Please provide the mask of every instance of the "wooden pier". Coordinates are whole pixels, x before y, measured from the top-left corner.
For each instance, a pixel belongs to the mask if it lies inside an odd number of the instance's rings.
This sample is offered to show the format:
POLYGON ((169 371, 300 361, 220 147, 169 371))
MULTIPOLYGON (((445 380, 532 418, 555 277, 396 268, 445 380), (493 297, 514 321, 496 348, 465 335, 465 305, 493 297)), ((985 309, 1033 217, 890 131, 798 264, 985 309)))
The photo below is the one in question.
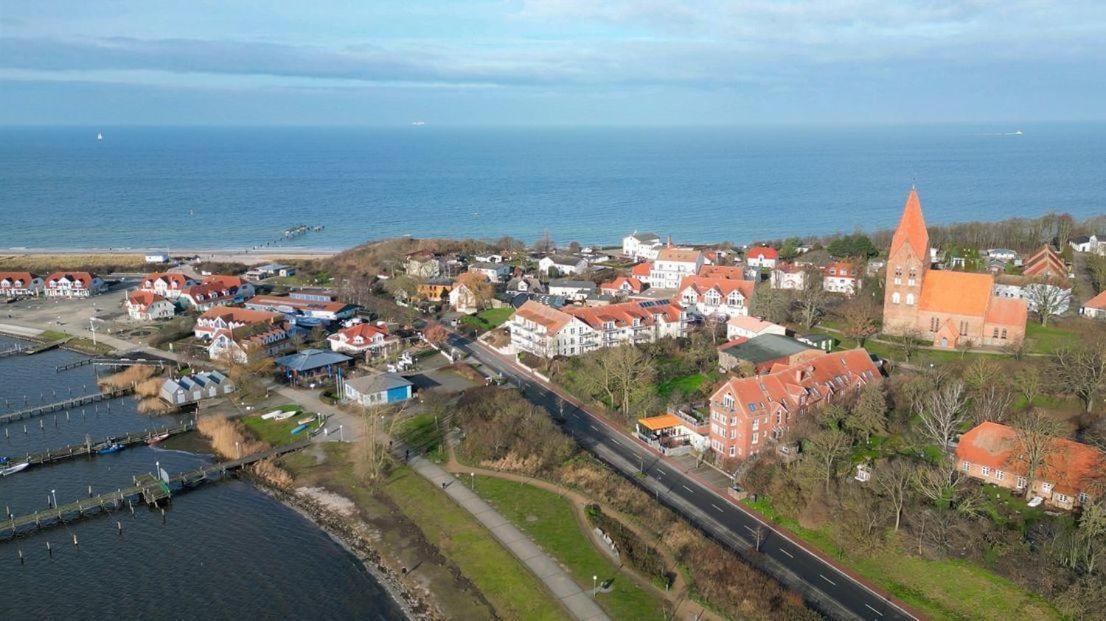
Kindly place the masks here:
POLYGON ((85 366, 93 362, 93 358, 88 358, 56 366, 55 368, 57 373, 75 368, 85 366))
POLYGON ((125 446, 144 444, 151 439, 162 435, 175 436, 195 429, 195 419, 189 418, 186 422, 173 426, 155 429, 147 429, 120 436, 111 436, 97 440, 86 438, 85 442, 37 453, 30 454, 20 457, 9 456, 7 464, 27 463, 33 466, 52 463, 87 455, 95 455, 95 447, 115 443, 125 446))
POLYGON ((31 407, 0 415, 0 424, 2 424, 55 412, 94 403, 112 400, 133 393, 133 387, 126 387, 109 391, 80 396, 49 404, 31 407))
POLYGON ((9 349, 0 352, 0 358, 4 358, 20 354, 24 352, 26 348, 21 345, 16 345, 9 349))
POLYGON ((12 515, 0 516, 0 540, 9 539, 41 529, 62 524, 68 524, 86 517, 129 508, 133 511, 134 500, 138 499, 152 507, 171 498, 173 489, 188 489, 210 480, 223 477, 228 473, 255 462, 283 455, 304 448, 310 444, 310 440, 303 441, 274 448, 238 459, 206 465, 196 469, 182 472, 164 479, 155 474, 148 473, 134 477, 134 485, 45 510, 19 516, 12 515))
POLYGON ((69 342, 74 338, 70 336, 59 340, 37 344, 29 348, 25 348, 22 352, 26 355, 32 355, 57 348, 69 342))
POLYGON ((90 363, 97 366, 121 367, 138 366, 156 366, 160 367, 176 365, 175 361, 167 359, 155 357, 141 357, 137 358, 119 357, 100 357, 90 359, 90 363))

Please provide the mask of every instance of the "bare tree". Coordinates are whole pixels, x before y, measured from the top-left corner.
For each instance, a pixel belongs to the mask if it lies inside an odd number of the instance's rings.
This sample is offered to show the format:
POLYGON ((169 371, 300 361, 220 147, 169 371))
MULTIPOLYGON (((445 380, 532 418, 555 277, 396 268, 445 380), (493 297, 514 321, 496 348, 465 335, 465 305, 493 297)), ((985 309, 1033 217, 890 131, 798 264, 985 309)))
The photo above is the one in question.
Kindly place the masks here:
POLYGON ((1029 305, 1034 311, 1041 325, 1046 327, 1052 315, 1058 315, 1069 306, 1071 299, 1071 288, 1064 288, 1049 281, 1045 280, 1026 285, 1023 289, 1026 294, 1029 305))
POLYGON ((1094 342, 1060 348, 1055 351, 1052 358, 1052 369, 1057 385, 1062 389, 1078 397, 1084 405, 1086 413, 1091 413, 1096 399, 1106 386, 1106 340, 1098 339, 1094 342))
POLYGON ((879 306, 872 296, 867 294, 858 294, 840 306, 836 311, 842 321, 842 333, 846 336, 856 340, 859 346, 863 347, 867 339, 879 331, 878 323, 880 316, 879 306))
POLYGON ((904 509, 911 496, 911 492, 915 490, 915 478, 913 465, 900 458, 891 461, 877 470, 875 478, 876 487, 883 497, 887 499, 893 511, 895 532, 899 530, 904 509))
POLYGON ((929 397, 924 404, 920 413, 922 429, 927 438, 946 450, 950 449, 954 438, 961 425, 967 420, 966 406, 967 400, 965 394, 963 381, 948 382, 931 393, 929 397))
POLYGON ((855 405, 847 410, 844 419, 844 426, 858 437, 862 438, 865 444, 869 443, 872 435, 886 432, 886 422, 887 407, 886 400, 881 383, 870 383, 863 387, 855 405))
POLYGON ((848 453, 850 445, 850 440, 847 434, 835 428, 824 429, 813 435, 808 440, 808 449, 807 454, 814 464, 819 475, 823 480, 827 491, 837 471, 838 464, 848 453))
POLYGON ((634 406, 654 391, 655 370, 650 356, 637 347, 626 345, 603 349, 589 356, 585 366, 585 376, 595 374, 600 378, 613 406, 626 415, 630 414, 634 406))
POLYGON ((556 249, 556 244, 552 239, 547 230, 541 238, 537 240, 534 244, 535 251, 541 253, 553 253, 556 249))
POLYGON ((795 301, 799 322, 808 329, 813 328, 825 313, 825 306, 829 295, 824 291, 821 271, 815 268, 807 270, 805 287, 798 292, 795 301))
POLYGON ((909 362, 912 356, 920 349, 921 345, 922 333, 913 327, 900 334, 892 336, 891 340, 902 355, 905 361, 909 362))
POLYGON ((1041 468, 1056 449, 1055 440, 1063 434, 1061 423, 1034 407, 1018 416, 1012 422, 1018 444, 1018 450, 1014 451, 1013 459, 1024 469, 1026 478, 1030 486, 1041 468))

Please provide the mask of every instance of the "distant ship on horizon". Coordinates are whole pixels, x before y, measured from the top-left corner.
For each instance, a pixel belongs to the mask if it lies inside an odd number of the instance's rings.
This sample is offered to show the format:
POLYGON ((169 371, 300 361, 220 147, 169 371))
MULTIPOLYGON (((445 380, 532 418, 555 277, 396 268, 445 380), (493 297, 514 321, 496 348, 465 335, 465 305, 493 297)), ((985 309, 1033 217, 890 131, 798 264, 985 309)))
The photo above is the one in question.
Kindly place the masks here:
POLYGON ((412 121, 411 124, 413 126, 422 126, 427 125, 425 121, 418 120, 416 121, 412 121))
POLYGON ((103 141, 103 136, 102 132, 98 132, 97 135, 97 140, 101 142, 103 141))

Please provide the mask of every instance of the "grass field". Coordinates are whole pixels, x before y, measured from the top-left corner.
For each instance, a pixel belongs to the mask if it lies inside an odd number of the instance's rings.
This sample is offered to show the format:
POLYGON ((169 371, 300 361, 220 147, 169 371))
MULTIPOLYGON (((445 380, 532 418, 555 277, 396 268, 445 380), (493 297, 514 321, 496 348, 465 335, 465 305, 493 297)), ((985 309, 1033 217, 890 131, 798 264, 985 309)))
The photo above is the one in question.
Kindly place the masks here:
POLYGON ((556 494, 533 486, 492 477, 476 477, 475 491, 499 510, 505 517, 535 540, 545 551, 553 556, 563 565, 582 588, 591 589, 593 575, 601 580, 614 578, 612 593, 600 593, 596 600, 615 620, 664 619, 662 600, 620 572, 610 559, 592 545, 587 534, 582 530, 570 503, 556 494))
POLYGON ((917 558, 893 549, 888 549, 863 557, 843 555, 824 529, 813 530, 804 528, 794 521, 778 515, 763 495, 758 501, 745 503, 821 550, 837 559, 930 618, 955 620, 980 619, 999 621, 1010 619, 1038 620, 1063 618, 1050 604, 1039 597, 1027 592, 1008 580, 970 562, 952 559, 932 560, 917 558))
POLYGON ((86 271, 101 272, 124 271, 150 271, 151 266, 145 263, 145 257, 141 254, 44 254, 0 255, 0 270, 25 270, 44 275, 54 271, 86 271))
POLYGON ((514 312, 514 308, 509 307, 504 308, 486 309, 474 315, 469 315, 460 319, 461 323, 467 324, 482 330, 489 330, 497 327, 509 319, 514 312))
POLYGON ((685 394, 693 392, 699 388, 706 379, 704 374, 699 373, 685 376, 675 377, 665 381, 657 385, 657 392, 664 397, 668 397, 674 392, 685 394))
MULTIPOLYGON (((267 443, 272 446, 278 446, 298 441, 306 436, 306 432, 296 435, 291 435, 291 430, 299 424, 297 421, 305 417, 301 414, 282 421, 266 420, 261 419, 261 414, 242 418, 242 422, 258 439, 267 443)), ((299 411, 299 406, 290 405, 277 408, 286 411, 299 411)))
POLYGON ((553 620, 568 619, 567 615, 536 577, 496 541, 489 532, 433 485, 407 468, 400 468, 386 482, 386 492, 408 517, 416 523, 425 536, 471 580, 489 601, 501 618, 515 620, 553 620))
POLYGON ((421 453, 435 461, 442 462, 442 434, 434 414, 416 414, 398 424, 397 436, 416 453, 421 453))
POLYGON ((1026 327, 1026 339, 1030 351, 1038 353, 1050 353, 1063 346, 1077 345, 1080 341, 1080 336, 1076 333, 1054 325, 1044 326, 1030 320, 1026 327))

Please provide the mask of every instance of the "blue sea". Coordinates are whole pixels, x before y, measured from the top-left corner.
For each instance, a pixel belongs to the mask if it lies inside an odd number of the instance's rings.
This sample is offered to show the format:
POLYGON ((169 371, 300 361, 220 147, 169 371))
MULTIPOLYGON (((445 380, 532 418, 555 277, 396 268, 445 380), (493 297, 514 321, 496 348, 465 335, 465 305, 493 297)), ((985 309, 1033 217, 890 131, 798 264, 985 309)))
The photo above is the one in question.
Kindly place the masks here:
POLYGON ((400 235, 493 238, 508 234, 531 242, 547 232, 558 242, 612 243, 635 229, 671 236, 678 242, 737 241, 893 227, 911 183, 917 183, 928 221, 936 223, 1039 215, 1048 211, 1067 212, 1079 218, 1106 213, 1106 123, 1005 126, 946 125, 917 127, 788 127, 704 129, 459 129, 428 126, 388 129, 280 128, 0 128, 0 248, 61 249, 111 248, 244 249, 276 239, 285 228, 301 223, 326 227, 283 244, 284 248, 339 249, 373 239, 400 235))

